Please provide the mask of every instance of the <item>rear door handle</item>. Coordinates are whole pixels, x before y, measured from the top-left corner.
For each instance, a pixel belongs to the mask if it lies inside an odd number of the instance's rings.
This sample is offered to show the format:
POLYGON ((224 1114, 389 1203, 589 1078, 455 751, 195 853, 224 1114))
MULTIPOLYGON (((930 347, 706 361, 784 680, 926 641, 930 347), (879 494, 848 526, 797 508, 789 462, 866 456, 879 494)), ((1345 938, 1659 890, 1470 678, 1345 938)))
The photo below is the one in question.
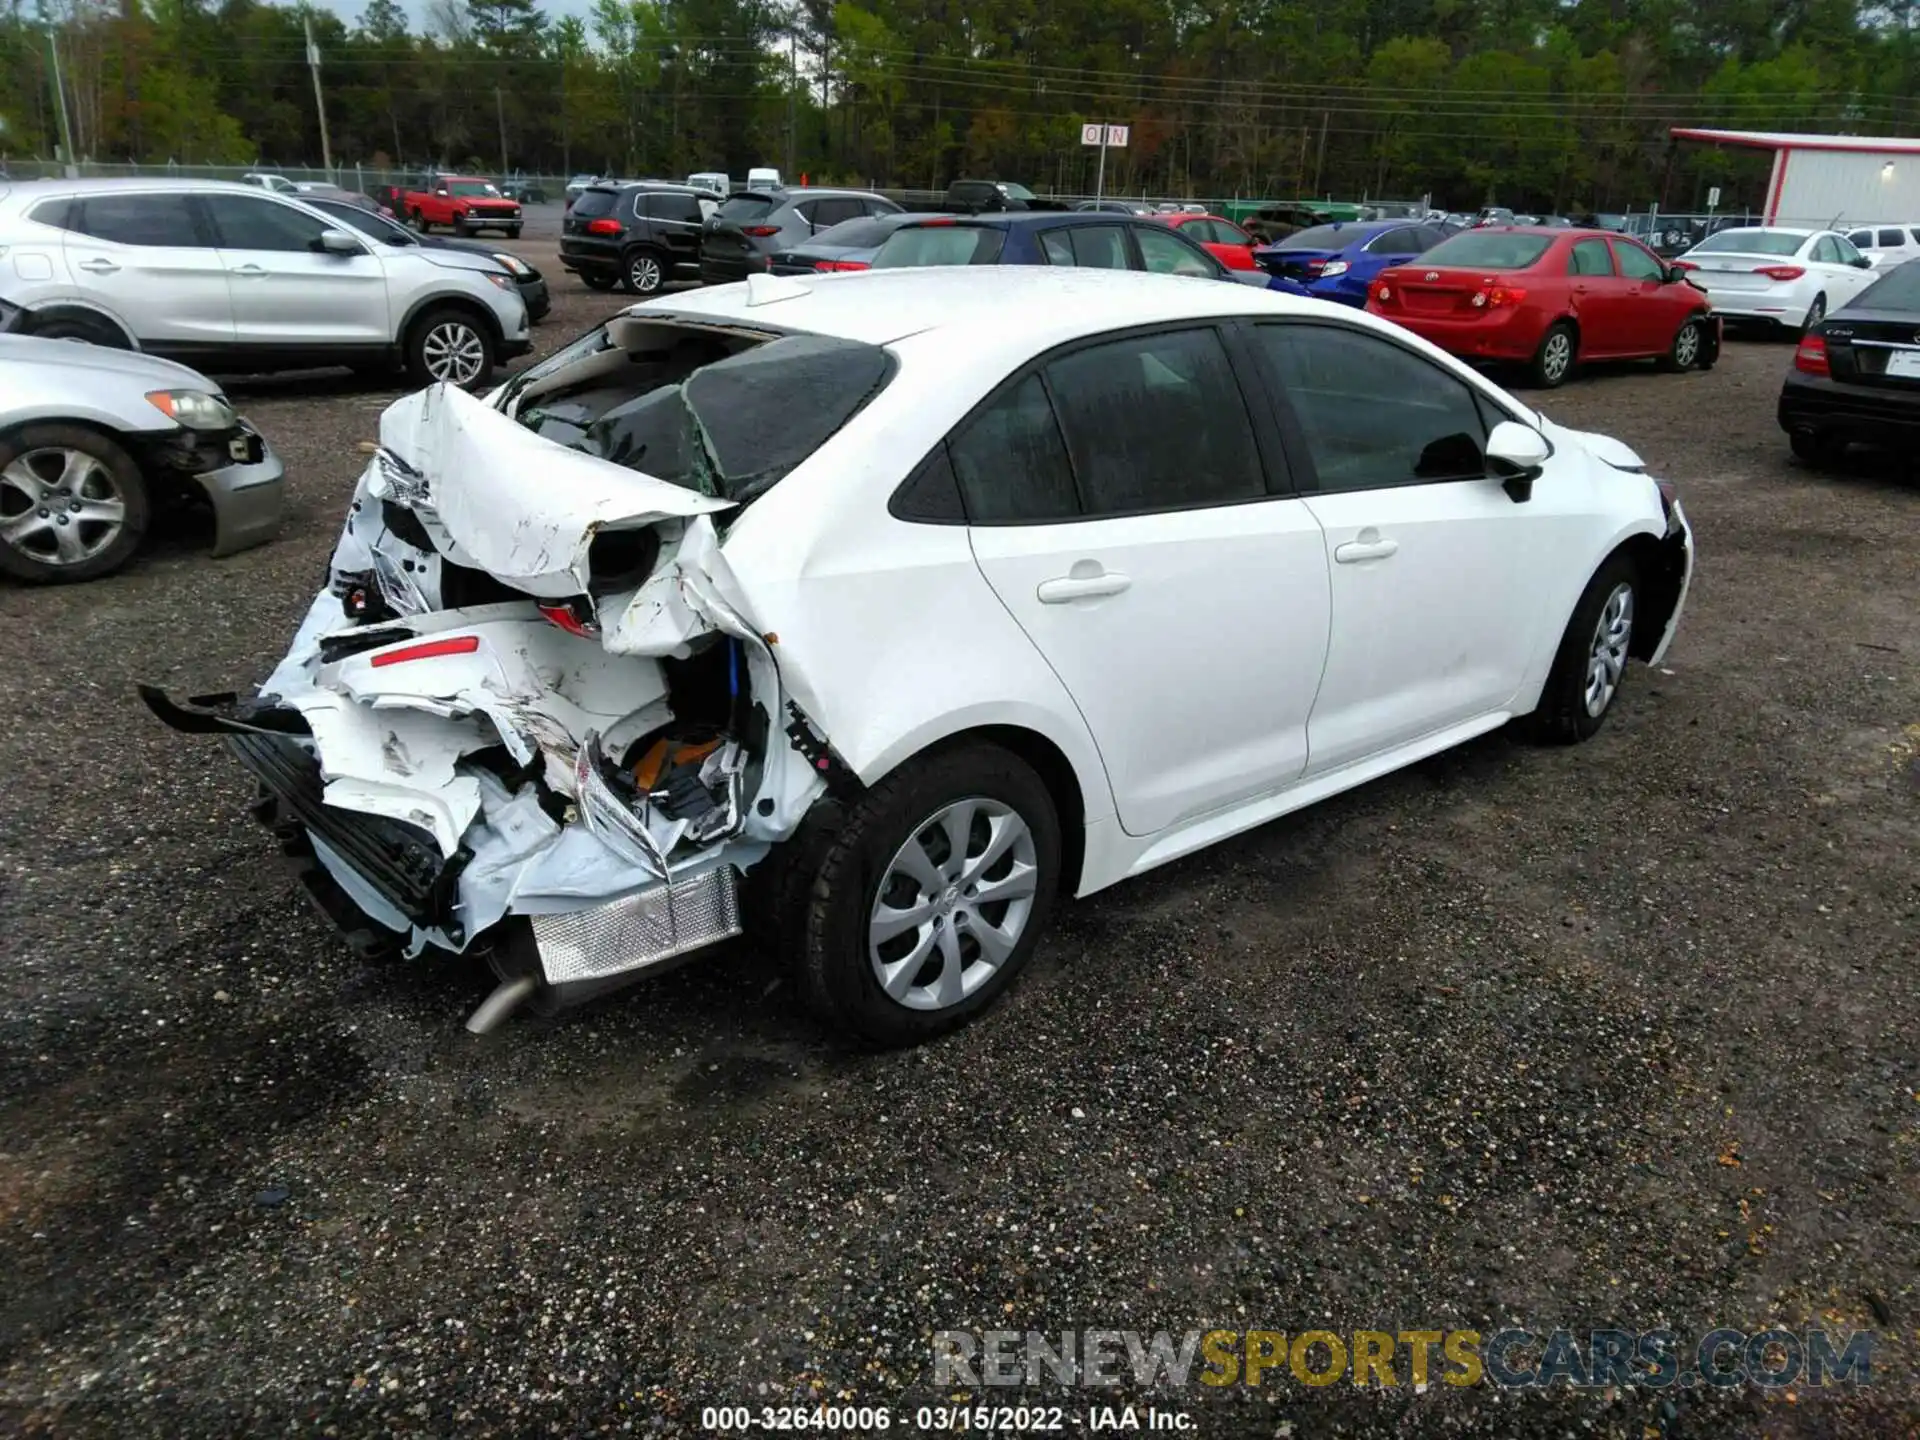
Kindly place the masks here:
POLYGON ((1376 529, 1369 527, 1360 532, 1355 541, 1340 545, 1333 550, 1336 563, 1349 564, 1391 557, 1398 551, 1397 541, 1381 537, 1376 529))
POLYGON ((268 273, 264 267, 252 263, 231 268, 230 273, 246 277, 254 277, 263 276, 268 273))
POLYGON ((1096 598, 1120 594, 1131 586, 1130 577, 1120 573, 1095 569, 1088 573, 1084 568, 1090 562, 1078 562, 1069 576, 1042 581, 1037 587, 1036 596, 1042 604, 1061 604, 1084 598, 1096 598))
POLYGON ((117 272, 120 268, 117 264, 109 260, 101 258, 95 258, 79 261, 77 268, 96 274, 108 274, 117 272))

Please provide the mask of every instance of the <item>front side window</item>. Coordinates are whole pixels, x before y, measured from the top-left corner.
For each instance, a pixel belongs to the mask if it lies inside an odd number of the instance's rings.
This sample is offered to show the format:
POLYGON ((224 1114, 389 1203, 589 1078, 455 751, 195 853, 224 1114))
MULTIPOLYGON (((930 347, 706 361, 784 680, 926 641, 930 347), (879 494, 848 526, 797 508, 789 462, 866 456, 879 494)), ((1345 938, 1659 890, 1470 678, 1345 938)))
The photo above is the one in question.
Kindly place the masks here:
POLYGON ((1613 266, 1607 242, 1601 238, 1578 241, 1571 250, 1568 273, 1574 276, 1604 277, 1613 275, 1613 266))
POLYGON ((1647 251, 1638 245, 1627 241, 1614 241, 1614 247, 1621 274, 1630 280, 1664 280, 1666 272, 1660 262, 1647 251))
MULTIPOLYGON (((124 245, 150 247, 203 247, 205 243, 195 223, 188 195, 177 193, 146 194, 98 193, 77 200, 78 220, 70 219, 67 227, 98 239, 124 245)), ((270 206, 270 201, 250 202, 270 206)))
POLYGON ((291 252, 315 249, 319 236, 328 228, 326 223, 292 207, 269 200, 237 195, 206 195, 202 201, 212 219, 219 247, 226 249, 291 252))
MULTIPOLYGON (((1867 230, 1860 230, 1851 233, 1849 239, 1858 246, 1868 246, 1872 244, 1872 232, 1867 230)), ((1889 232, 1897 235, 1898 232, 1889 232)))
POLYGON ((369 237, 390 244, 403 245, 412 243, 413 237, 409 230, 352 204, 318 205, 328 217, 369 237))
POLYGON ((1153 225, 1142 225, 1134 227, 1145 270, 1155 273, 1208 277, 1219 275, 1219 264, 1196 246, 1179 238, 1171 231, 1153 225))
POLYGON ((1249 415, 1218 332, 1205 328, 1132 337, 1075 351, 1047 365, 1045 372, 1087 516, 1181 509, 1265 498, 1267 491, 1249 415))
POLYGON ((1843 237, 1833 236, 1831 241, 1838 263, 1851 265, 1863 258, 1855 247, 1843 237))
POLYGON ((1256 325, 1256 343, 1294 411, 1322 492, 1484 478, 1486 426, 1470 386, 1431 363, 1377 337, 1329 325, 1256 325))

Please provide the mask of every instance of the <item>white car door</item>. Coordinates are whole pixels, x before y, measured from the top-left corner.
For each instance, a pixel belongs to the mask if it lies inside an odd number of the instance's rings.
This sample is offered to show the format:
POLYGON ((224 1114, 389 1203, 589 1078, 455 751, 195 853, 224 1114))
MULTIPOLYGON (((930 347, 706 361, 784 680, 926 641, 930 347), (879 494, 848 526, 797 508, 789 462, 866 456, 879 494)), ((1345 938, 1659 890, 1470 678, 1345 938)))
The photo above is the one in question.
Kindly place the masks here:
POLYGON ((1302 502, 1268 482, 1280 463, 1277 438, 1263 451, 1220 330, 1205 325, 1097 340, 1014 379, 954 433, 948 450, 967 508, 974 553, 987 582, 1062 680, 1084 717, 1107 769, 1122 829, 1138 837, 1285 787, 1300 775, 1306 760, 1306 725, 1326 654, 1330 618, 1325 549, 1319 526, 1302 502))
POLYGON ((234 335, 226 269, 193 209, 191 196, 185 191, 144 191, 101 190, 72 198, 65 222, 64 259, 80 290, 125 322, 143 348, 192 353, 199 347, 229 345, 234 335))
POLYGON ((339 227, 299 206, 265 195, 210 193, 198 197, 213 228, 232 291, 235 341, 242 346, 363 346, 391 342, 387 279, 381 260, 364 243, 355 255, 332 254, 319 248, 322 232, 339 227))
POLYGON ((1323 773, 1509 708, 1542 640, 1556 638, 1567 617, 1541 613, 1535 597, 1548 591, 1548 578, 1587 562, 1591 528, 1566 488, 1556 494, 1551 469, 1522 504, 1488 474, 1482 450, 1491 425, 1508 417, 1464 379, 1385 337, 1330 322, 1275 322, 1254 326, 1251 333, 1279 397, 1292 471, 1325 535, 1331 579, 1333 627, 1326 670, 1308 726, 1308 776, 1323 773))
POLYGON ((1825 254, 1824 267, 1833 274, 1833 288, 1829 293, 1829 311, 1837 309, 1854 298, 1879 278, 1879 273, 1869 265, 1855 263, 1867 259, 1847 238, 1836 233, 1821 236, 1814 252, 1817 258, 1825 254))

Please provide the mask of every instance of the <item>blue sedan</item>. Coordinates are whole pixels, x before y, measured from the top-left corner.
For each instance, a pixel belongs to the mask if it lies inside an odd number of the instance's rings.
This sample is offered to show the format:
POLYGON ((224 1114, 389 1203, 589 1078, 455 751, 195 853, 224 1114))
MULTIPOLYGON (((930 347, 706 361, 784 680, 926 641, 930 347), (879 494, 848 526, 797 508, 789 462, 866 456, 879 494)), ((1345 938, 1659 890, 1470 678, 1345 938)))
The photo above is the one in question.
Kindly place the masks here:
POLYGON ((1409 262, 1453 233, 1449 226, 1401 221, 1337 222, 1304 229, 1254 252, 1255 262, 1268 274, 1302 287, 1308 295, 1364 308, 1372 280, 1386 267, 1409 262))

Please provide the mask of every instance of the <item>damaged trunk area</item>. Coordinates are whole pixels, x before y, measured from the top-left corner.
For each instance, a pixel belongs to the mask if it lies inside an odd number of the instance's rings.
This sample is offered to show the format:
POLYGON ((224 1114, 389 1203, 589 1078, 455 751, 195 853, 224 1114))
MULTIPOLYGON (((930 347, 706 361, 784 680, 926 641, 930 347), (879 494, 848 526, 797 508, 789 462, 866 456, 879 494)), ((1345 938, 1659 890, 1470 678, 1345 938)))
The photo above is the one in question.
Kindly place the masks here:
POLYGON ((787 836, 840 769, 828 744, 786 695, 769 636, 746 604, 722 552, 724 525, 840 428, 890 377, 886 352, 855 342, 622 317, 517 378, 488 404, 444 385, 397 402, 383 415, 379 448, 360 478, 328 577, 283 659, 253 697, 141 695, 159 718, 180 731, 224 734, 235 757, 261 784, 256 816, 273 828, 310 892, 359 949, 483 951, 501 984, 468 1025, 488 1029, 524 1001, 554 1007, 624 982, 740 930, 739 876, 787 836))

